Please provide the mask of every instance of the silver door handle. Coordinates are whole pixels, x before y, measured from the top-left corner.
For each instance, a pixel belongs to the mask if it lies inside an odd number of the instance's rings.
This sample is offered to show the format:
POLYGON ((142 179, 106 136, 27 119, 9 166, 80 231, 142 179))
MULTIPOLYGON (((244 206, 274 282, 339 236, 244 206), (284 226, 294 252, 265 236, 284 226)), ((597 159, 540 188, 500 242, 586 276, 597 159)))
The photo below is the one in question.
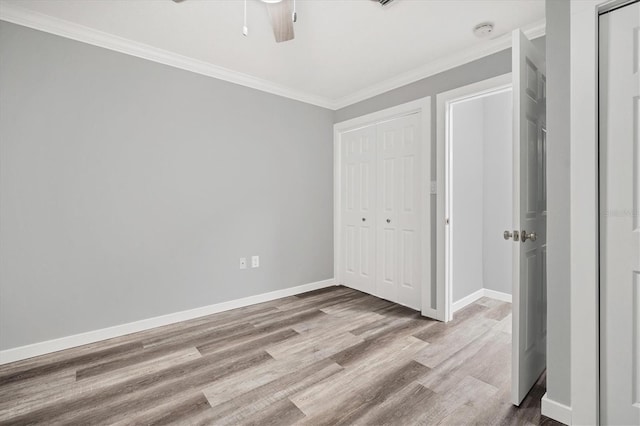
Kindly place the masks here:
POLYGON ((521 235, 521 239, 523 243, 526 242, 527 239, 530 239, 532 241, 536 241, 537 237, 537 233, 533 232, 527 234, 526 230, 522 230, 521 235))
POLYGON ((510 240, 508 239, 513 238, 514 241, 519 241, 519 237, 520 235, 519 231, 515 230, 514 229, 513 233, 506 230, 505 232, 504 230, 503 236, 505 240, 510 240))

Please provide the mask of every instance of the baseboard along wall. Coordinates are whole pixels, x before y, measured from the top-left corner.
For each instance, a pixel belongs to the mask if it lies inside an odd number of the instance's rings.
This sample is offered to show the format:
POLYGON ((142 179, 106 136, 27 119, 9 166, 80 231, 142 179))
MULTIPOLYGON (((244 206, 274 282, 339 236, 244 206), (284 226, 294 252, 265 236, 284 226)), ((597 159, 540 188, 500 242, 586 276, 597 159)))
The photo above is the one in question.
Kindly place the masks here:
MULTIPOLYGON (((238 299, 142 320, 64 337, 0 351, 0 365, 100 341, 200 317, 273 300, 335 285, 335 279, 330 279, 238 299)), ((483 297, 487 297, 511 303, 511 295, 487 289, 481 289, 453 303, 452 310, 455 312, 483 297)))
POLYGON ((0 351, 0 365, 54 352, 100 341, 154 328, 213 314, 294 295, 335 285, 335 280, 333 278, 311 283, 220 303, 128 323, 46 341, 0 351))
POLYGON ((509 294, 488 289, 483 288, 457 301, 452 304, 452 312, 455 312, 473 303, 483 297, 486 297, 502 301, 512 303, 512 296, 509 294))
POLYGON ((572 425, 572 408, 561 403, 555 401, 548 398, 547 393, 545 393, 541 400, 541 413, 545 416, 562 423, 568 425, 572 425))

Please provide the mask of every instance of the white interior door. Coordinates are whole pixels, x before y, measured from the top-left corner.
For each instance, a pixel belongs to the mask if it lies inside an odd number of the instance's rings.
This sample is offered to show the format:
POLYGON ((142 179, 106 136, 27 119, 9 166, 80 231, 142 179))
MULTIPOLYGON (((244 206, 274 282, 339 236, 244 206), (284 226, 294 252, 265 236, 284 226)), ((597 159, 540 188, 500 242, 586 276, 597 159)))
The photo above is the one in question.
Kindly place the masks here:
POLYGON ((519 29, 513 33, 513 60, 512 65, 514 121, 513 125, 514 139, 514 160, 513 164, 514 182, 513 204, 514 222, 520 237, 513 244, 514 277, 513 282, 513 316, 512 403, 519 405, 545 368, 546 364, 546 193, 545 189, 546 125, 546 93, 545 62, 542 56, 519 29))
POLYGON ((420 125, 419 114, 413 114, 377 124, 378 165, 377 170, 378 180, 378 217, 376 226, 378 230, 376 295, 380 297, 420 310, 421 304, 420 222, 420 125))
POLYGON ((376 129, 373 125, 367 127, 347 132, 342 135, 342 173, 341 191, 342 197, 342 228, 343 277, 345 285, 367 293, 374 293, 375 287, 375 262, 376 185, 375 177, 376 161, 376 129))
POLYGON ((633 3, 600 16, 600 102, 600 330, 600 420, 602 424, 640 425, 640 192, 640 3, 633 3))

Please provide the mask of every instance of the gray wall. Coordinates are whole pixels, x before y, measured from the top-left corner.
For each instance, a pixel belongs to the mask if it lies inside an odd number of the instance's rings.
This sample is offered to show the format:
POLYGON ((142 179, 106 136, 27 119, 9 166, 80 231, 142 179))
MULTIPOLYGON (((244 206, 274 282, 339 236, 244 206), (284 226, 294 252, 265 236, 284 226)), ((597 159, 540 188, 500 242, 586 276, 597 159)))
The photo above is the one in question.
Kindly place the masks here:
POLYGON ((553 182, 547 188, 548 217, 547 228, 547 310, 547 395, 550 399, 571 406, 570 355, 571 351, 570 314, 570 147, 569 142, 570 102, 570 5, 568 0, 546 0, 547 20, 547 124, 548 128, 547 145, 547 182, 553 182))
MULTIPOLYGON (((431 113, 432 117, 431 136, 432 145, 431 156, 432 181, 436 180, 436 115, 437 111, 436 100, 436 95, 443 92, 511 72, 511 48, 496 53, 401 87, 335 111, 334 116, 334 122, 336 123, 431 95, 431 113)), ((432 221, 431 261, 432 301, 436 301, 436 234, 435 221, 432 221)), ((544 53, 546 46, 544 36, 533 40, 534 45, 544 53)), ((431 217, 436 217, 437 207, 435 193, 431 197, 431 217)))
POLYGON ((454 165, 451 170, 452 208, 451 216, 452 266, 451 280, 453 301, 457 301, 483 288, 483 204, 483 156, 484 134, 484 100, 481 98, 455 104, 452 109, 452 140, 451 149, 454 165))
POLYGON ((483 98, 484 104, 483 198, 483 287, 489 289, 512 295, 513 274, 512 254, 513 246, 503 239, 504 230, 510 229, 513 223, 512 212, 513 187, 512 182, 513 175, 512 118, 513 113, 512 100, 512 92, 509 91, 483 98))
POLYGON ((0 262, 0 350, 330 278, 333 274, 332 111, 7 23, 0 22, 0 262), (261 255, 260 269, 238 270, 239 256, 261 255))

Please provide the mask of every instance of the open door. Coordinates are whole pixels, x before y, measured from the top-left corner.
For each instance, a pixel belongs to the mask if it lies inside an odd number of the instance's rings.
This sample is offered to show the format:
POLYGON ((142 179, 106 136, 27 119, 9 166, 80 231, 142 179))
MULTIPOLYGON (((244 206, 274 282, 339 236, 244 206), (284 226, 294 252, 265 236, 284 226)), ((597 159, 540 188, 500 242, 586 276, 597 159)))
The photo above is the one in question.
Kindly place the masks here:
POLYGON ((513 223, 515 227, 513 234, 513 267, 512 378, 512 403, 519 405, 545 369, 546 363, 546 180, 545 176, 546 136, 546 75, 544 58, 519 29, 513 32, 512 56, 513 100, 514 115, 513 128, 514 135, 513 154, 514 191, 513 196, 513 223))

